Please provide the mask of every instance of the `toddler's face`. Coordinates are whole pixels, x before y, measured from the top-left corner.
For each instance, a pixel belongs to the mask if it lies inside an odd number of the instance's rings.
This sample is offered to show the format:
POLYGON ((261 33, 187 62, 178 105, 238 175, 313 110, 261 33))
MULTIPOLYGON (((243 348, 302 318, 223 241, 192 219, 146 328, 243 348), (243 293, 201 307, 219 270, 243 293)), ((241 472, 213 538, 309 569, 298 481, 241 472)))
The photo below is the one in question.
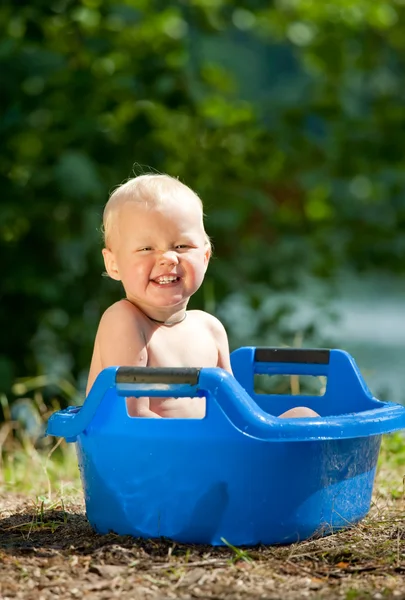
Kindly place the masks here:
POLYGON ((203 227, 201 210, 196 200, 190 198, 189 202, 182 203, 169 200, 162 205, 150 207, 133 202, 127 202, 121 207, 111 241, 110 250, 104 249, 103 253, 107 272, 113 278, 122 282, 128 298, 148 315, 153 308, 167 308, 180 309, 186 306, 189 299, 201 285, 207 268, 210 254, 203 227))

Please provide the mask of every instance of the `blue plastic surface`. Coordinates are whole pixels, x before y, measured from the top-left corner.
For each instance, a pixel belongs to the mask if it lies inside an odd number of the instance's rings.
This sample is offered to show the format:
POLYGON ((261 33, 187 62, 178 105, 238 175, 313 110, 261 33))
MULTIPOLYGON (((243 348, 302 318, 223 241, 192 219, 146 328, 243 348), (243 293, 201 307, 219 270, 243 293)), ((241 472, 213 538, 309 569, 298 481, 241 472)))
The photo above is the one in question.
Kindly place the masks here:
MULTIPOLYGON (((72 407, 51 415, 46 434, 64 437, 76 443, 89 523, 100 533, 113 532, 148 538, 165 537, 181 542, 220 545, 226 541, 234 545, 285 544, 332 532, 358 522, 369 510, 382 433, 405 428, 405 407, 392 403, 381 402, 372 397, 352 357, 341 350, 314 350, 258 349, 247 347, 233 351, 231 358, 235 377, 218 368, 200 369, 195 383, 116 383, 120 369, 112 367, 101 372, 82 407, 72 407), (160 419, 132 418, 127 415, 125 396, 206 396, 207 413, 204 419, 160 419), (322 375, 328 377, 324 396, 285 396, 254 394, 254 373, 322 375), (322 416, 314 418, 282 419, 275 416, 298 404, 308 406, 322 416)), ((147 377, 155 371, 166 371, 144 368, 147 377)))

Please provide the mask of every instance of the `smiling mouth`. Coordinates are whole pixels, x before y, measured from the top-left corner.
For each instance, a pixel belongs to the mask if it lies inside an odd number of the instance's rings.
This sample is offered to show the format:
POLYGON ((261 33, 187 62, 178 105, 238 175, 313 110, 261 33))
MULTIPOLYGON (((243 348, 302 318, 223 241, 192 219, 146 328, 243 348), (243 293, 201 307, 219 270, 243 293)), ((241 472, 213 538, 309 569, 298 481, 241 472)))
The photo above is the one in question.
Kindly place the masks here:
POLYGON ((174 276, 161 276, 157 278, 152 280, 155 283, 162 286, 171 284, 176 283, 180 281, 180 277, 176 276, 172 275, 174 276))

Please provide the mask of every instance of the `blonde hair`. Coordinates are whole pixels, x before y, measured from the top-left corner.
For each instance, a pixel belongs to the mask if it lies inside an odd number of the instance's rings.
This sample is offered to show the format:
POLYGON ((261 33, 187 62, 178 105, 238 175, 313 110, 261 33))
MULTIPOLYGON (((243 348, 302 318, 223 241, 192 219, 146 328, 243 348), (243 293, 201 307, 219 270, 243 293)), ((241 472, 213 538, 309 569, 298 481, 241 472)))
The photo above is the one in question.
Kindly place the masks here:
MULTIPOLYGON (((194 199, 198 204, 201 210, 201 220, 203 220, 203 205, 201 200, 197 194, 190 188, 177 179, 165 174, 159 174, 149 173, 130 179, 116 188, 109 197, 103 212, 103 225, 102 230, 104 239, 104 243, 107 249, 116 217, 118 212, 126 202, 134 202, 152 207, 161 205, 167 201, 175 199, 179 201, 194 199)), ((205 234, 207 244, 211 245, 209 237, 205 234)))

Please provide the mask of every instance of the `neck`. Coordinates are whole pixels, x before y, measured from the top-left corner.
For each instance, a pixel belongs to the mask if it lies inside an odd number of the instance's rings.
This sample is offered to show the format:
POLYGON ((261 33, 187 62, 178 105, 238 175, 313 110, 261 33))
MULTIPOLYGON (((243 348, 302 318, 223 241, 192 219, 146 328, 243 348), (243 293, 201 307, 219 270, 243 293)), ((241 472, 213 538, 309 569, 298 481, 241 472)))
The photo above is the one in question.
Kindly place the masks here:
MULTIPOLYGON (((151 321, 158 324, 165 326, 172 326, 176 324, 180 323, 186 319, 187 313, 185 307, 169 315, 165 318, 164 311, 162 315, 160 316, 164 317, 160 319, 153 317, 144 310, 139 306, 128 298, 124 298, 129 302, 135 306, 151 321)), ((157 317, 161 315, 155 313, 157 317)))
POLYGON ((180 323, 184 321, 187 315, 187 314, 186 310, 183 315, 177 318, 169 318, 166 320, 159 320, 151 317, 147 315, 148 318, 152 321, 159 324, 166 326, 172 326, 176 324, 180 323))

